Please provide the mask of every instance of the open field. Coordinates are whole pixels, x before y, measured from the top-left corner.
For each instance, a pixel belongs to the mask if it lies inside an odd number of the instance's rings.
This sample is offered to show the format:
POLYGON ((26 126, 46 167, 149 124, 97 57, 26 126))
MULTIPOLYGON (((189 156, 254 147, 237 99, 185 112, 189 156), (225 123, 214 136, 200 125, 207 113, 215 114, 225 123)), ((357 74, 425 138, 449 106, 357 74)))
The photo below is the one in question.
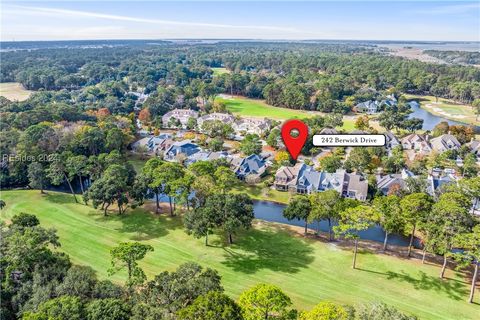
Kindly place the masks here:
MULTIPOLYGON (((323 115, 322 113, 318 112, 275 107, 267 104, 263 100, 253 99, 235 96, 230 98, 218 98, 215 100, 224 102, 228 110, 234 114, 246 117, 259 117, 263 118, 265 117, 277 120, 283 120, 295 118, 308 118, 317 115, 323 115)), ((353 130, 354 121, 352 119, 344 117, 344 124, 342 128, 346 130, 353 130)))
POLYGON ((213 75, 216 76, 221 75, 226 73, 230 73, 231 72, 227 69, 223 67, 217 67, 215 68, 211 68, 213 72, 213 75))
POLYGON ((458 104, 449 99, 439 98, 437 104, 435 97, 431 96, 426 96, 405 94, 407 99, 418 100, 422 108, 428 111, 433 114, 444 117, 448 119, 466 123, 479 125, 480 121, 476 121, 476 116, 474 110, 472 106, 462 104, 458 104))
MULTIPOLYGON (((180 264, 187 261, 195 261, 218 270, 227 293, 236 298, 242 290, 260 282, 267 282, 277 284, 290 295, 296 307, 300 309, 309 308, 324 299, 351 304, 377 300, 393 305, 406 312, 414 313, 422 319, 477 319, 480 312, 478 293, 476 300, 477 304, 466 304, 469 286, 460 274, 449 270, 447 274, 448 280, 441 281, 438 277, 440 266, 424 265, 415 260, 406 260, 384 255, 376 255, 362 251, 358 258, 358 270, 351 269, 352 250, 342 248, 336 243, 326 243, 301 237, 283 225, 257 222, 255 228, 234 239, 235 245, 225 246, 220 238, 212 237, 212 246, 204 246, 204 239, 195 239, 185 233, 179 217, 155 216, 140 208, 128 210, 126 215, 103 217, 100 211, 81 204, 75 204, 71 195, 51 192, 42 196, 38 190, 28 191, 3 191, 1 197, 8 205, 0 213, 2 219, 7 220, 17 213, 26 212, 36 214, 43 225, 57 229, 63 251, 67 252, 75 263, 93 266, 100 278, 106 278, 109 265, 109 249, 122 241, 140 241, 151 245, 156 249, 140 263, 150 278, 164 270, 173 270, 180 264)), ((113 276, 114 281, 123 281, 125 273, 113 276)))
POLYGON ((31 95, 32 91, 28 90, 27 90, 19 83, 12 82, 9 82, 5 83, 0 83, 0 96, 2 96, 10 100, 11 101, 23 101, 27 99, 31 95))

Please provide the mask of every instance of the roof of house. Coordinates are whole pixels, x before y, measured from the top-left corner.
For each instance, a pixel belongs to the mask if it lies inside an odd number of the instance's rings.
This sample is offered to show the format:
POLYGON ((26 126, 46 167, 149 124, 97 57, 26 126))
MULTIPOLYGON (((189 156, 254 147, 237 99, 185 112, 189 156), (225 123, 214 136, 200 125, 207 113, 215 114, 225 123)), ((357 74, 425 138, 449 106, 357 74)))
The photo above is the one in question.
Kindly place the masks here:
POLYGON ((323 128, 320 132, 320 134, 338 134, 338 131, 336 129, 327 127, 325 128, 323 128))
POLYGON ((237 174, 242 174, 244 175, 252 173, 253 174, 257 174, 262 172, 265 170, 266 162, 259 156, 255 154, 253 154, 245 158, 243 158, 239 166, 236 170, 237 174))
POLYGON ((189 140, 184 140, 182 141, 173 143, 166 151, 166 154, 172 154, 175 156, 179 154, 184 154, 187 156, 189 156, 200 151, 201 151, 200 147, 189 140))
POLYGON ((212 114, 207 114, 203 116, 202 116, 198 119, 200 122, 217 120, 221 121, 225 123, 233 122, 235 119, 235 117, 230 114, 224 113, 210 113, 212 114))
POLYGON ((384 134, 386 138, 386 142, 389 143, 400 143, 399 139, 391 132, 389 131, 387 131, 382 134, 384 134))
POLYGON ((350 191, 355 191, 356 195, 357 198, 361 197, 366 198, 368 194, 368 182, 361 175, 357 174, 347 174, 347 179, 348 183, 347 192, 350 191))
POLYGON ((313 167, 305 165, 301 168, 301 169, 298 175, 297 182, 297 186, 302 186, 300 187, 308 188, 313 191, 315 191, 319 190, 320 183, 321 177, 321 173, 317 171, 315 171, 313 167))
POLYGON ((444 134, 436 138, 431 139, 430 142, 432 146, 433 149, 439 151, 444 151, 446 150, 460 148, 461 146, 460 142, 458 141, 456 137, 450 134, 444 134))
POLYGON ((296 165, 292 167, 288 166, 281 166, 277 171, 275 175, 275 178, 282 178, 288 180, 289 180, 293 179, 297 177, 299 172, 304 165, 303 163, 297 163, 296 165))

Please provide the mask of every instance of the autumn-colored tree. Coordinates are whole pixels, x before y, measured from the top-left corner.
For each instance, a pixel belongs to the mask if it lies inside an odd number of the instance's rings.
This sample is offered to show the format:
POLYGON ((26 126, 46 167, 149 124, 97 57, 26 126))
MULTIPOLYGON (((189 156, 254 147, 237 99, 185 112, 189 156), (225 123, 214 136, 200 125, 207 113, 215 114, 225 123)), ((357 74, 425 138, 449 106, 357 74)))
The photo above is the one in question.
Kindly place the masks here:
POLYGON ((101 120, 102 120, 109 116, 110 114, 110 112, 108 108, 100 108, 96 113, 97 118, 101 120))
POLYGON ((286 161, 289 161, 290 157, 288 152, 284 150, 283 150, 276 152, 274 159, 277 163, 282 163, 286 161))
POLYGON ((143 109, 139 112, 138 119, 144 123, 147 123, 151 121, 151 117, 150 112, 148 108, 144 108, 146 109, 143 109))

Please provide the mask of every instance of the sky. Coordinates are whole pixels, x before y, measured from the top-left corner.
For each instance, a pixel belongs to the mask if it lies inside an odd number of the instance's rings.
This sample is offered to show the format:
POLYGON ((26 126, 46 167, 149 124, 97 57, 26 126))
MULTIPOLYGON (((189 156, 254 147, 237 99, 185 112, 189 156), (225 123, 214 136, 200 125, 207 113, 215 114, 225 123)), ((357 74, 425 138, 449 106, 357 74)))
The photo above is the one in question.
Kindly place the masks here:
POLYGON ((480 1, 463 2, 441 1, 331 1, 213 1, 209 2, 199 1, 60 1, 15 1, 1 0, 1 27, 0 36, 1 41, 42 40, 133 39, 179 39, 183 38, 216 39, 288 39, 399 40, 466 41, 480 41, 480 1))

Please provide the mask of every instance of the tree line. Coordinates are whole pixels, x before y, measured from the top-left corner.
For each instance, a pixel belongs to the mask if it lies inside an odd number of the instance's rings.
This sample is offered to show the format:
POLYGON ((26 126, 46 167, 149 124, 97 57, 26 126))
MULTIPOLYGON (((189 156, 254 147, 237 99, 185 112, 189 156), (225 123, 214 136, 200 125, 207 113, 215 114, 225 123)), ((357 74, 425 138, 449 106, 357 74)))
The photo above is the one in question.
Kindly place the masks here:
POLYGON ((434 198, 423 192, 415 192, 399 195, 393 194, 375 197, 371 203, 363 203, 353 199, 343 198, 334 190, 329 190, 308 195, 299 195, 293 198, 282 213, 289 221, 294 219, 305 221, 304 231, 306 235, 308 223, 312 223, 327 219, 329 227, 329 233, 328 240, 332 242, 334 234, 354 242, 354 251, 352 267, 355 269, 357 265, 358 242, 360 238, 359 233, 375 225, 381 226, 385 233, 383 251, 387 250, 389 234, 397 233, 409 235, 410 239, 406 255, 410 258, 414 244, 415 235, 420 234, 422 253, 422 263, 424 263, 427 253, 441 256, 443 261, 440 273, 440 278, 444 279, 448 258, 453 258, 457 265, 457 269, 473 270, 471 280, 471 289, 468 302, 472 303, 476 286, 480 261, 480 222, 473 212, 473 206, 480 197, 480 178, 462 179, 458 185, 447 185, 441 190, 440 195, 434 198))
POLYGON ((60 245, 55 230, 43 228, 34 214, 21 213, 12 217, 10 224, 1 223, 0 228, 2 243, 1 250, 1 306, 0 313, 3 319, 44 320, 48 319, 65 320, 137 320, 144 319, 155 320, 168 319, 191 320, 236 320, 279 319, 320 320, 324 319, 351 320, 411 320, 416 319, 415 316, 405 314, 393 307, 379 302, 369 303, 354 307, 324 300, 308 311, 299 311, 294 308, 291 298, 276 285, 260 283, 244 290, 236 301, 227 295, 221 281, 221 277, 216 270, 204 267, 194 262, 188 262, 181 265, 174 271, 163 271, 148 280, 138 262, 154 249, 150 245, 137 242, 123 242, 110 249, 111 267, 108 271, 109 275, 125 270, 126 279, 123 285, 107 280, 99 279, 91 267, 72 264, 68 255, 57 250, 60 245))

